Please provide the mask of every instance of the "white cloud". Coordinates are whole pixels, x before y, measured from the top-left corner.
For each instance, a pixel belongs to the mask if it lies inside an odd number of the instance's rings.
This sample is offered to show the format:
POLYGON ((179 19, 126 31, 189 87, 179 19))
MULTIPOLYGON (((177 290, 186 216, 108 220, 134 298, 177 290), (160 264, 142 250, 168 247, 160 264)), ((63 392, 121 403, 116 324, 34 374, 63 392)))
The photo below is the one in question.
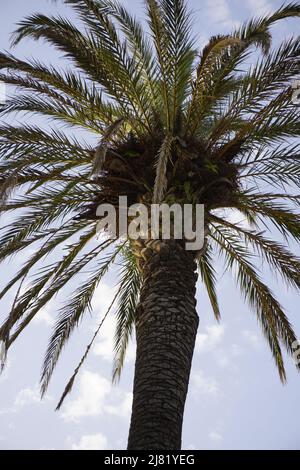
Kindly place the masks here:
POLYGON ((33 388, 28 387, 21 390, 19 392, 16 397, 14 404, 15 407, 19 408, 36 403, 40 403, 41 400, 39 391, 37 386, 33 388))
POLYGON ((116 288, 112 287, 107 284, 103 282, 101 282, 97 288, 94 295, 93 299, 92 306, 96 313, 97 313, 101 316, 106 313, 106 312, 112 301, 116 292, 116 288))
POLYGON ((233 372, 237 373, 239 371, 238 360, 237 362, 238 357, 242 355, 243 354, 243 350, 238 345, 234 344, 233 343, 230 347, 226 346, 226 349, 221 348, 217 349, 217 350, 214 354, 215 359, 218 366, 224 369, 230 369, 231 374, 233 372))
POLYGON ((105 413, 122 417, 128 417, 130 414, 132 399, 132 394, 113 386, 111 382, 105 378, 94 372, 88 371, 84 371, 80 378, 79 385, 79 389, 76 397, 66 402, 61 417, 67 421, 79 421, 81 418, 97 416, 101 415, 105 413))
POLYGON ((206 333, 197 333, 196 347, 195 349, 197 353, 207 353, 215 350, 215 349, 221 342, 223 338, 225 329, 225 325, 214 325, 206 327, 206 333))
POLYGON ((244 354, 244 350, 243 349, 240 345, 233 343, 231 346, 231 352, 233 356, 238 357, 244 354))
POLYGON ((234 28, 239 26, 239 22, 234 19, 231 12, 229 4, 227 0, 216 0, 212 1, 210 0, 206 0, 203 11, 210 23, 215 24, 219 24, 227 28, 234 28))
POLYGON ((125 392, 115 391, 115 395, 117 399, 118 395, 119 395, 120 399, 120 403, 113 405, 108 405, 105 411, 113 415, 125 417, 125 418, 130 417, 132 405, 133 394, 130 392, 125 392))
POLYGON ((261 341, 259 336, 255 333, 249 330, 244 330, 243 329, 242 334, 245 339, 254 349, 258 349, 260 345, 261 341))
POLYGON ((206 11, 206 15, 212 20, 217 22, 218 21, 222 21, 230 17, 230 9, 227 0, 216 0, 212 1, 206 0, 205 11, 206 11))
POLYGON ((25 406, 36 404, 46 404, 44 403, 54 400, 52 399, 54 398, 49 395, 45 395, 42 400, 41 398, 40 391, 40 387, 37 383, 36 385, 32 387, 28 387, 20 390, 17 395, 14 402, 14 407, 15 409, 19 409, 25 406))
POLYGON ((237 356, 237 348, 229 349, 226 345, 226 349, 223 344, 223 341, 226 328, 224 324, 218 324, 216 325, 207 326, 204 333, 199 333, 197 336, 195 351, 198 354, 210 354, 215 360, 217 365, 222 368, 229 368, 232 370, 236 370, 237 368, 235 356, 237 356))
MULTIPOLYGON (((114 355, 114 339, 116 323, 116 319, 112 311, 111 314, 102 325, 98 340, 97 340, 93 349, 93 353, 98 356, 107 361, 112 362, 114 355)), ((101 283, 97 289, 94 297, 93 306, 94 311, 99 314, 97 322, 98 321, 103 318, 113 299, 116 291, 105 283, 101 283)), ((135 346, 131 341, 128 345, 126 356, 126 363, 135 359, 135 346)))
MULTIPOLYGON (((99 356, 103 359, 109 362, 112 362, 114 355, 114 342, 115 328, 116 324, 115 319, 111 317, 107 322, 103 324, 103 329, 99 335, 99 339, 96 343, 93 349, 93 353, 97 356, 99 356)), ((130 341, 127 347, 125 363, 132 362, 135 358, 136 351, 136 347, 133 341, 130 341)))
POLYGON ((202 394, 212 395, 215 396, 219 394, 220 392, 219 386, 217 382, 214 378, 205 376, 203 372, 199 370, 193 374, 192 377, 192 381, 194 385, 196 391, 202 394))
POLYGON ((32 387, 27 387, 20 390, 17 395, 13 403, 13 405, 1 410, 0 411, 0 415, 13 413, 17 413, 23 408, 27 406, 39 405, 43 405, 48 402, 54 399, 48 395, 47 395, 41 400, 39 387, 36 383, 36 385, 32 387))
POLYGON ((75 444, 72 445, 72 450, 105 450, 107 447, 107 439, 103 434, 99 433, 98 434, 88 435, 83 435, 77 445, 75 444))
POLYGON ((216 356, 216 360, 218 365, 222 368, 232 367, 231 361, 228 356, 227 356, 222 352, 220 351, 216 356))
POLYGON ((75 421, 83 417, 99 415, 103 413, 105 399, 107 398, 111 389, 111 385, 108 380, 95 373, 88 371, 84 371, 80 377, 79 392, 77 397, 66 402, 62 416, 66 420, 71 421, 75 421))
POLYGON ((93 353, 98 356, 107 361, 112 362, 114 355, 114 349, 113 351, 115 328, 116 324, 115 319, 113 316, 108 317, 102 326, 99 334, 99 338, 96 342, 93 348, 93 353))
MULTIPOLYGON (((115 318, 112 313, 105 321, 102 326, 97 340, 93 349, 93 353, 98 356, 106 360, 111 362, 113 358, 113 343, 115 328, 115 318)), ((104 283, 100 283, 95 293, 92 305, 93 309, 97 314, 97 322, 101 321, 101 318, 103 318, 113 299, 115 294, 115 289, 111 288, 111 287, 104 283)))
POLYGON ((215 442, 219 442, 223 440, 223 437, 219 432, 215 431, 211 431, 208 436, 209 438, 210 439, 215 442))

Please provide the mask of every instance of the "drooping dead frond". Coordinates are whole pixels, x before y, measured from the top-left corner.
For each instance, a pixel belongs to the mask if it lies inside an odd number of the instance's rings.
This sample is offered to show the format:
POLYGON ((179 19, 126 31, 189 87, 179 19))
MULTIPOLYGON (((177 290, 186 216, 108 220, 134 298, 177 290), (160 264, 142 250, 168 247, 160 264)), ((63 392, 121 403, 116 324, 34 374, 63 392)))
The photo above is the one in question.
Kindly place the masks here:
POLYGON ((103 324, 107 318, 116 300, 119 293, 119 289, 112 301, 95 332, 90 342, 87 347, 85 352, 80 361, 78 365, 75 369, 73 374, 69 380, 65 388, 57 405, 55 410, 58 411, 61 407, 63 405, 64 401, 67 396, 72 390, 75 380, 89 353, 101 329, 103 324))
POLYGON ((120 281, 120 288, 118 298, 118 307, 116 311, 117 324, 116 328, 114 349, 115 353, 112 377, 113 382, 117 382, 121 375, 124 363, 128 344, 135 324, 136 314, 139 298, 141 286, 141 276, 134 256, 131 250, 127 247, 125 247, 122 254, 123 254, 124 260, 121 280, 120 281))
POLYGON ((124 122, 124 118, 119 118, 107 128, 100 143, 97 148, 95 154, 92 171, 91 172, 91 176, 98 176, 101 171, 102 171, 105 160, 108 147, 111 141, 115 136, 123 124, 124 122))

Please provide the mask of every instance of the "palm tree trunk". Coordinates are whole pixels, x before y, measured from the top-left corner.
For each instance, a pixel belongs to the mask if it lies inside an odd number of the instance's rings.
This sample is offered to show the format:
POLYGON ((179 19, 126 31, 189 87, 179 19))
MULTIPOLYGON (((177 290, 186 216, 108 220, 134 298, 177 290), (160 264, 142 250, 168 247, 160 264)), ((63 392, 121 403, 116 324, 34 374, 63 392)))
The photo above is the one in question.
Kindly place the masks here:
POLYGON ((198 324, 195 295, 197 276, 195 272, 196 266, 191 252, 187 252, 177 243, 171 241, 164 244, 160 252, 153 254, 143 267, 143 284, 139 306, 137 310, 136 327, 137 352, 135 368, 133 403, 128 445, 128 450, 137 450, 141 449, 152 450, 172 450, 181 448, 181 439, 183 415, 198 324))

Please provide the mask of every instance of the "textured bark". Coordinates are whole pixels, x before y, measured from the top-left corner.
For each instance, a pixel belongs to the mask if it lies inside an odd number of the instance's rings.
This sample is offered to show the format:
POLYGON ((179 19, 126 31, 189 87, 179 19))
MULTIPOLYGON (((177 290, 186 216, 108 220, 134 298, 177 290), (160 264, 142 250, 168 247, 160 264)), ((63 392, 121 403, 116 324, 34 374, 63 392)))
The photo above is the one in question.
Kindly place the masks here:
POLYGON ((154 252, 143 268, 144 277, 140 303, 137 311, 136 326, 137 352, 135 370, 133 405, 128 444, 128 449, 165 450, 180 449, 183 415, 198 324, 195 295, 197 276, 195 272, 196 264, 191 253, 183 250, 177 243, 171 241, 163 245, 159 253, 154 252))

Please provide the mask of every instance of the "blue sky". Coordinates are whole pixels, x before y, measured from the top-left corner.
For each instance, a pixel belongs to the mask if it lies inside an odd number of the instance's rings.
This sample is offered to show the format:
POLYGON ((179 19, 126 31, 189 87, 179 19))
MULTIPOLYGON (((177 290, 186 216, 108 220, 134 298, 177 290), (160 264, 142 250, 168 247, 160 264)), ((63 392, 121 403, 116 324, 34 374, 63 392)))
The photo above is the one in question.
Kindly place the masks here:
MULTIPOLYGON (((222 322, 216 324, 203 288, 199 285, 197 295, 200 324, 185 415, 183 435, 183 449, 300 449, 299 391, 300 379, 291 360, 287 359, 288 385, 282 386, 254 315, 243 302, 230 275, 224 273, 220 264, 218 289, 222 311, 222 322)), ((42 360, 61 297, 45 308, 12 349, 9 355, 8 367, 0 378, 0 449, 104 449, 125 448, 129 424, 134 358, 134 344, 130 346, 126 365, 119 386, 111 386, 113 316, 107 321, 71 394, 60 412, 54 412, 57 400, 93 333, 94 329, 113 296, 116 274, 112 272, 98 288, 94 304, 94 314, 86 319, 70 341, 58 366, 47 396, 41 403, 39 398, 38 383, 42 360)), ((194 11, 194 29, 200 47, 210 36, 222 32, 229 32, 233 27, 253 15, 261 14, 277 8, 282 2, 275 0, 213 0, 202 1, 190 0, 189 4, 194 11)), ((5 0, 1 2, 0 49, 9 49, 9 37, 16 23, 23 17, 35 11, 46 13, 58 11, 72 19, 74 14, 59 1, 55 4, 46 0, 5 0)), ((299 337, 300 333, 299 296, 271 278, 271 274, 262 264, 261 268, 265 278, 273 287, 286 309, 299 337)), ((14 52, 21 57, 37 57, 48 63, 64 65, 64 61, 50 47, 25 40, 14 52)), ((299 21, 283 21, 273 29, 275 44, 288 36, 299 33, 299 21)), ((4 282, 24 260, 15 257, 0 269, 0 283, 4 282)), ((126 3, 140 18, 144 12, 141 1, 132 0, 126 3)), ((1 317, 7 313, 12 297, 1 303, 1 317)))

